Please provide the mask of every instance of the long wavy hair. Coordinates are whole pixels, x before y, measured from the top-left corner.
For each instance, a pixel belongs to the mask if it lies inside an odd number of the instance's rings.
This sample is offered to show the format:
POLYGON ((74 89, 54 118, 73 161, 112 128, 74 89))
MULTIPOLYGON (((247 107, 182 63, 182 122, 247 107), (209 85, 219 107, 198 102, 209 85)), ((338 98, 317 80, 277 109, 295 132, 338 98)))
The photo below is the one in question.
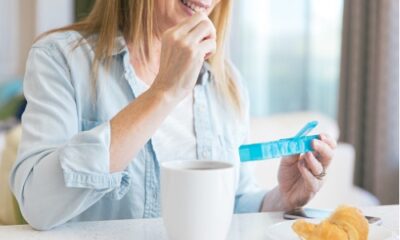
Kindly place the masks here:
MULTIPOLYGON (((138 48, 142 60, 149 60, 149 48, 152 44, 155 32, 154 7, 154 0, 96 0, 94 5, 89 15, 81 21, 68 26, 52 30, 45 34, 63 31, 79 31, 85 39, 97 34, 94 52, 95 52, 93 67, 94 75, 96 73, 100 64, 107 64, 111 58, 114 47, 116 36, 121 33, 127 42, 138 48)), ((226 37, 228 34, 229 25, 232 9, 232 0, 221 0, 215 7, 210 15, 210 19, 214 23, 217 33, 217 48, 216 52, 208 61, 211 66, 215 81, 213 81, 222 100, 226 100, 233 105, 235 109, 241 112, 242 104, 240 93, 234 77, 233 70, 227 59, 226 52, 226 37)))

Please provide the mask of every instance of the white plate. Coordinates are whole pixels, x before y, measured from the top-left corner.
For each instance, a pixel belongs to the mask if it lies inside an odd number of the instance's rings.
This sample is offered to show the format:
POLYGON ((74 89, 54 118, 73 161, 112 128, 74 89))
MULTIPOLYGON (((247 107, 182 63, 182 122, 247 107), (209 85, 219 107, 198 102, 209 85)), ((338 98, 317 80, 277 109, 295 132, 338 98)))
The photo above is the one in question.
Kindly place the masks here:
MULTIPOLYGON (((292 229, 292 224, 296 221, 294 220, 290 221, 287 221, 275 224, 268 227, 266 233, 267 239, 272 240, 298 240, 300 239, 292 229)), ((369 240, 394 240, 399 238, 393 232, 386 228, 381 226, 373 225, 369 225, 369 240)), ((306 220, 315 223, 320 222, 317 220, 306 220)))

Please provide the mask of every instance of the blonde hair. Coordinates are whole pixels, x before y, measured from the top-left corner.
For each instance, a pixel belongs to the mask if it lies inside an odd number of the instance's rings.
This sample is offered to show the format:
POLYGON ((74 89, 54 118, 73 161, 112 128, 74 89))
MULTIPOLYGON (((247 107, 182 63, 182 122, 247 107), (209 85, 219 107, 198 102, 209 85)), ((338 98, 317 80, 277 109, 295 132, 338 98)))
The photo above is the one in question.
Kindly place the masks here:
MULTIPOLYGON (((55 32, 72 30, 80 32, 85 39, 93 35, 97 34, 95 53, 95 59, 93 65, 95 73, 100 63, 108 63, 113 51, 116 37, 120 32, 130 44, 139 48, 140 57, 147 61, 149 57, 149 47, 152 43, 152 39, 154 35, 154 0, 96 0, 93 8, 89 15, 84 20, 68 26, 50 31, 47 34, 55 32)), ((232 0, 221 0, 215 7, 210 16, 210 18, 216 27, 217 35, 217 51, 209 60, 215 80, 214 82, 218 93, 222 98, 232 104, 240 113, 242 109, 241 98, 238 87, 233 76, 233 71, 226 58, 225 52, 226 48, 226 39, 232 7, 232 0)))

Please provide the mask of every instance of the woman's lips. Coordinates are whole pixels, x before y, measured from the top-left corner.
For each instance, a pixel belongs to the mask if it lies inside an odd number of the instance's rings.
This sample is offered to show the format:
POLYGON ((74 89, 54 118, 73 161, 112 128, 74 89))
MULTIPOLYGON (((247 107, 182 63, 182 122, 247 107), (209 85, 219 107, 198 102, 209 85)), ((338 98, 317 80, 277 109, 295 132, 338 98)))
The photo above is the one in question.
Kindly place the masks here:
POLYGON ((210 5, 199 1, 181 0, 180 0, 182 4, 186 6, 186 7, 190 9, 194 12, 206 12, 210 5))

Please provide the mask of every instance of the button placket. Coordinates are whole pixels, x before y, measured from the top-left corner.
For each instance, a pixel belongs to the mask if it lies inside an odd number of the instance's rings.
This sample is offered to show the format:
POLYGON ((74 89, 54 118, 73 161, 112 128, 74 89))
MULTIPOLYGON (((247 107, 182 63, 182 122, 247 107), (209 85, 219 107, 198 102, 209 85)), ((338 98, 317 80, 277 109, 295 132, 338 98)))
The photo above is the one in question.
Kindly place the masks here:
POLYGON ((158 178, 159 168, 155 153, 152 146, 151 140, 149 140, 145 146, 146 158, 146 162, 145 167, 146 165, 145 188, 145 205, 144 218, 159 217, 159 202, 158 193, 159 189, 158 178))
POLYGON ((149 196, 151 189, 151 185, 152 185, 150 180, 151 178, 151 160, 147 149, 147 145, 146 143, 145 150, 145 199, 144 214, 144 218, 148 218, 151 217, 150 214, 151 199, 149 196))
POLYGON ((205 91, 207 79, 203 79, 209 74, 204 73, 202 77, 202 83, 195 86, 194 91, 194 124, 196 137, 197 149, 197 155, 198 159, 203 160, 212 160, 212 155, 211 140, 212 134, 211 127, 210 114, 206 91, 205 91))

